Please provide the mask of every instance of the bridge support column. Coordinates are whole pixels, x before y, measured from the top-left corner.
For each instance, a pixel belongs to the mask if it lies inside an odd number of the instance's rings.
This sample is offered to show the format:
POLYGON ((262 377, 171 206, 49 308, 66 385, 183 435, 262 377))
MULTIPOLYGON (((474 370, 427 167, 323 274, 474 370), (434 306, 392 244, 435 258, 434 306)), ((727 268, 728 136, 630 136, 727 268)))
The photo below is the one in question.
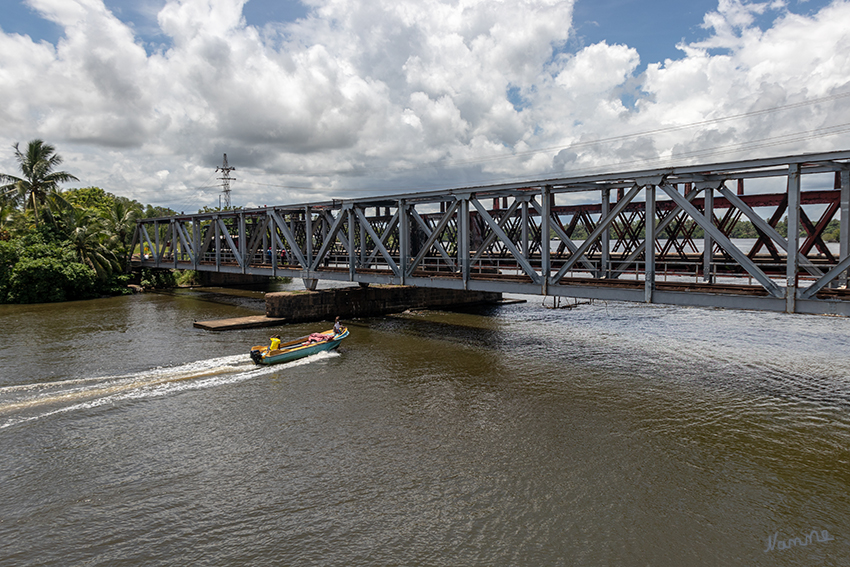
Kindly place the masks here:
POLYGON ((194 252, 193 261, 193 269, 197 271, 201 260, 201 224, 199 219, 193 217, 192 222, 192 243, 194 252))
POLYGON ((458 224, 460 232, 458 246, 458 262, 461 268, 461 271, 464 290, 467 290, 470 276, 470 213, 469 206, 472 195, 465 195, 458 197, 461 199, 460 206, 460 216, 458 224))
POLYGON ((541 233, 540 237, 541 247, 541 265, 542 295, 545 297, 548 293, 548 289, 551 273, 550 244, 551 200, 551 193, 552 187, 547 185, 543 187, 541 209, 542 207, 541 222, 541 233))
POLYGON ((178 255, 177 251, 178 245, 178 238, 175 220, 172 218, 170 221, 170 231, 172 247, 172 254, 173 268, 176 269, 178 265, 178 255))
POLYGON ((341 214, 347 214, 348 241, 349 263, 349 281, 354 281, 356 269, 356 260, 357 258, 355 248, 355 214, 354 214, 353 206, 342 212, 341 214))
POLYGON ((305 206, 305 256, 307 263, 306 269, 309 269, 313 261, 313 220, 312 216, 313 214, 310 205, 305 206))
MULTIPOLYGON (((704 243, 703 270, 703 280, 708 283, 713 283, 712 271, 713 251, 713 239, 709 232, 705 230, 704 243)), ((714 224, 714 190, 711 186, 704 190, 704 215, 709 223, 714 224)))
POLYGON ((240 211, 238 215, 238 252, 236 251, 242 259, 242 273, 247 274, 247 265, 249 264, 249 260, 247 256, 247 235, 245 213, 240 211))
POLYGON ((216 271, 220 271, 221 265, 221 233, 219 220, 219 216, 214 216, 213 219, 214 226, 215 248, 215 261, 216 271))
POLYGON ((527 259, 529 258, 529 232, 528 227, 529 219, 529 203, 527 198, 522 201, 521 216, 521 245, 522 243, 521 251, 523 256, 527 259))
POLYGON ((302 280, 306 289, 311 291, 315 291, 317 287, 318 279, 314 278, 303 278, 302 280))
POLYGON ((405 286, 410 260, 410 218, 408 213, 406 200, 401 199, 398 203, 399 227, 399 246, 400 264, 399 269, 401 276, 401 284, 405 286))
MULTIPOLYGON (((367 248, 366 244, 367 234, 366 228, 363 222, 359 222, 359 252, 360 250, 359 265, 362 267, 366 265, 367 255, 367 248)), ((364 211, 365 214, 365 208, 364 211)))
POLYGON ((788 213, 787 217, 788 223, 788 230, 787 235, 788 243, 786 273, 786 312, 793 314, 796 310, 797 282, 797 274, 799 265, 798 254, 800 246, 799 240, 800 220, 800 191, 801 187, 800 178, 800 164, 790 164, 788 176, 788 213))
POLYGON ((652 303, 655 286, 655 269, 656 209, 656 189, 654 185, 647 185, 645 190, 646 196, 645 209, 645 248, 644 252, 645 258, 645 303, 652 303))
MULTIPOLYGON (((846 169, 840 172, 840 241, 840 249, 839 262, 845 259, 850 253, 850 170, 846 169)), ((848 271, 844 271, 839 278, 839 285, 847 287, 848 279, 848 271)))
MULTIPOLYGON (((597 277, 606 278, 610 278, 610 228, 606 228, 601 236, 601 265, 597 277)), ((608 217, 610 210, 610 188, 604 188, 601 193, 602 198, 601 203, 601 209, 600 222, 602 222, 608 217)))
POLYGON ((160 227, 159 222, 154 222, 155 230, 155 249, 156 247, 154 258, 156 267, 159 268, 161 267, 162 253, 160 238, 160 227))

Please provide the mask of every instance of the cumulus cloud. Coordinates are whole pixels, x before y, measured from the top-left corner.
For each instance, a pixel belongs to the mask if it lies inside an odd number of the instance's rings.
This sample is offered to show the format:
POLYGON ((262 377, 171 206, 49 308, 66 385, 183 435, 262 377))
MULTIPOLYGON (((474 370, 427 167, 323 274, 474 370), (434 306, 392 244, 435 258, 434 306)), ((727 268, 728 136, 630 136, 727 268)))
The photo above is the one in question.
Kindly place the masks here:
MULTIPOLYGON (((682 58, 651 65, 639 76, 640 54, 631 46, 600 42, 573 53, 567 51, 573 8, 572 0, 308 0, 310 11, 304 19, 257 28, 243 18, 244 0, 168 0, 156 16, 159 32, 169 42, 151 48, 98 0, 27 0, 30 6, 65 32, 55 45, 0 31, 0 148, 41 136, 57 146, 73 173, 87 184, 184 211, 217 204, 214 170, 224 152, 237 168, 233 203, 250 206, 369 193, 583 172, 596 168, 620 169, 658 160, 753 157, 746 144, 792 135, 791 144, 763 146, 760 156, 847 147, 846 136, 806 137, 800 134, 843 122, 850 98, 827 98, 850 90, 850 31, 841 23, 850 21, 850 2, 839 0, 810 17, 792 14, 782 4, 723 0, 704 18, 705 39, 680 46, 682 58), (825 101, 776 113, 759 112, 815 99, 825 101), (768 14, 774 18, 766 30, 755 25, 768 14)), ((0 171, 13 170, 11 152, 0 152, 0 171)))
MULTIPOLYGON (((850 3, 835 2, 810 18, 788 13, 781 13, 771 28, 764 31, 754 27, 748 15, 766 5, 748 6, 734 0, 722 0, 717 11, 706 16, 704 23, 716 32, 707 40, 686 47, 687 57, 648 67, 643 87, 648 96, 638 103, 642 125, 665 123, 690 123, 740 115, 748 115, 739 120, 710 123, 669 140, 667 146, 674 157, 708 147, 717 147, 720 139, 726 139, 728 145, 777 139, 783 135, 797 134, 795 140, 826 126, 848 122, 844 117, 849 106, 847 97, 830 98, 834 95, 850 92, 850 55, 846 51, 850 35, 840 22, 850 16, 850 3), (790 107, 787 111, 772 113, 763 111, 781 107, 790 107), (827 99, 820 104, 804 105, 807 100, 827 99), (710 49, 718 49, 722 52, 711 56, 710 49)), ((768 154, 848 148, 847 135, 828 138, 812 135, 811 139, 798 141, 788 145, 776 144, 768 154)), ((748 154, 744 152, 731 152, 734 157, 748 154)))

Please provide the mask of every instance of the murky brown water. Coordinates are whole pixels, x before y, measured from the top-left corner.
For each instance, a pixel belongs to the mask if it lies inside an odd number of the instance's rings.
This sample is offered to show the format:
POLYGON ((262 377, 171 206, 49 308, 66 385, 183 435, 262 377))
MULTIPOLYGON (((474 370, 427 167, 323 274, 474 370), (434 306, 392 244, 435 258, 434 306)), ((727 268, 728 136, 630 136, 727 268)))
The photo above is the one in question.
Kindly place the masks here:
MULTIPOLYGON (((525 304, 465 313, 426 313, 348 322, 352 333, 338 352, 268 369, 252 367, 246 349, 267 339, 268 329, 212 333, 191 328, 192 320, 253 314, 259 293, 231 297, 199 292, 176 292, 55 305, 0 307, 0 565, 849 565, 850 554, 850 320, 606 303, 555 311, 542 308, 538 297, 525 304)), ((278 329, 283 336, 307 334, 321 325, 295 325, 278 329)))

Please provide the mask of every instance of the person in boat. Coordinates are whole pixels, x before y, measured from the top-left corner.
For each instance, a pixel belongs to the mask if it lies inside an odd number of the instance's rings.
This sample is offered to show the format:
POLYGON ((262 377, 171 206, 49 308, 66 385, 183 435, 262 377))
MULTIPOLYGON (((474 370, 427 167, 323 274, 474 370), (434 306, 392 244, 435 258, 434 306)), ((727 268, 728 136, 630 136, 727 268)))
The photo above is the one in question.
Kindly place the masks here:
POLYGON ((271 344, 269 350, 271 351, 276 350, 278 349, 281 342, 281 339, 279 335, 275 335, 270 338, 271 342, 271 344))
POLYGON ((312 333, 308 338, 306 344, 309 344, 319 342, 323 342, 329 340, 330 337, 328 335, 321 333, 312 333))
POLYGON ((338 335, 342 333, 342 327, 339 318, 339 316, 337 316, 334 323, 333 330, 335 335, 338 335))

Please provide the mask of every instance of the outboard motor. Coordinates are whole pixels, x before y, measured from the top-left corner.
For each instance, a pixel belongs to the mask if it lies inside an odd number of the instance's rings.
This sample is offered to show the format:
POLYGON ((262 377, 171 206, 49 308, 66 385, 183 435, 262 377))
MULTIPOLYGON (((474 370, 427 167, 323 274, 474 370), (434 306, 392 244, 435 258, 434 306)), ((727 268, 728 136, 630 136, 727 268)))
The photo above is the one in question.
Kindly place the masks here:
POLYGON ((259 350, 253 350, 250 352, 250 356, 254 363, 257 365, 261 364, 261 363, 263 356, 261 351, 259 350))

